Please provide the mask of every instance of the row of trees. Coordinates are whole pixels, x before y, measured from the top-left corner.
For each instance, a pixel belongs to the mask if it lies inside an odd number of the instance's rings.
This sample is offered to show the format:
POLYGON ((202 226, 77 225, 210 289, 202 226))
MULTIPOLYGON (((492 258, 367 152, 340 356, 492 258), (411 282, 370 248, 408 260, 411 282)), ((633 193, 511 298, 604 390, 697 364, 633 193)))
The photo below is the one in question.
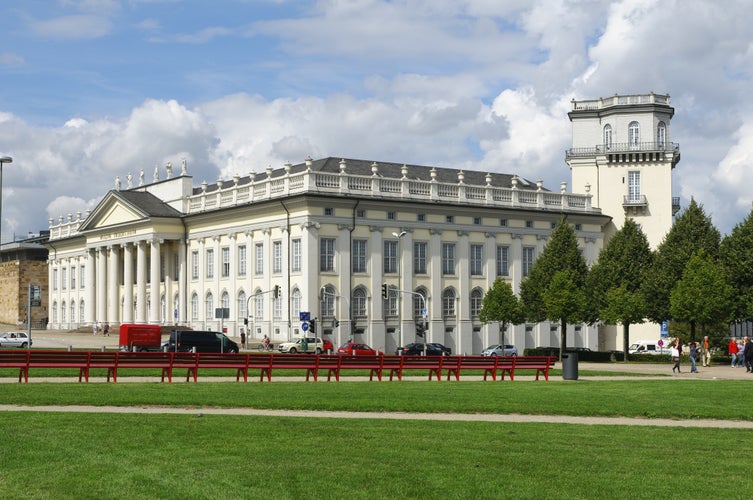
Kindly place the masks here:
POLYGON ((509 283, 499 277, 483 299, 480 319, 484 322, 499 322, 503 332, 507 325, 549 320, 561 324, 561 354, 567 345, 566 324, 603 322, 623 326, 624 350, 627 355, 630 326, 648 321, 659 323, 671 319, 672 335, 696 340, 696 330, 720 340, 729 333, 729 323, 753 317, 753 211, 723 239, 700 205, 692 199, 690 205, 680 214, 656 251, 651 251, 646 236, 633 219, 627 219, 623 227, 613 235, 600 254, 596 263, 589 269, 578 248, 576 234, 564 218, 555 227, 545 248, 520 286, 520 298, 515 295, 509 283))

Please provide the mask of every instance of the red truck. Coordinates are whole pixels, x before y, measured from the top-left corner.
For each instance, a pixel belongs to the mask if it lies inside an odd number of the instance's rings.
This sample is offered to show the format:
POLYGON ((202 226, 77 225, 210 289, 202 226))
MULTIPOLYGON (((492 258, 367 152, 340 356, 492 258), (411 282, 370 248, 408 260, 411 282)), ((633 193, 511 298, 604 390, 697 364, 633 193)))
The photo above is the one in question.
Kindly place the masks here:
POLYGON ((161 336, 163 328, 159 325, 139 324, 121 324, 120 329, 119 344, 121 350, 128 351, 157 351, 161 349, 162 340, 161 336))

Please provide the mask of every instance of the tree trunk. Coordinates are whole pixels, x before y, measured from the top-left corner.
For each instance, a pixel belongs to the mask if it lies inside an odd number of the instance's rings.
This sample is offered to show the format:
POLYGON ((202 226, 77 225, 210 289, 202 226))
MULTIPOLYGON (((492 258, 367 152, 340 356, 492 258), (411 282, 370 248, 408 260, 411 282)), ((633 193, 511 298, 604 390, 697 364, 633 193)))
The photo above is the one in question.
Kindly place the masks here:
POLYGON ((560 322, 561 330, 561 342, 559 356, 559 361, 562 362, 562 355, 566 349, 567 343, 567 323, 565 318, 561 318, 560 322))
POLYGON ((630 323, 623 323, 623 336, 624 362, 628 362, 629 340, 629 331, 630 323))

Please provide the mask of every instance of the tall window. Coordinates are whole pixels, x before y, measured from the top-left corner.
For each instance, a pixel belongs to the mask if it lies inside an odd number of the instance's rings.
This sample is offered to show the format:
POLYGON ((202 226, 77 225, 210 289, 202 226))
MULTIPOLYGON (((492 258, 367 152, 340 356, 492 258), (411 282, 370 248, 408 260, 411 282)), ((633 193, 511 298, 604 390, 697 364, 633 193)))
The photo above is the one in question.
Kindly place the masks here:
POLYGON ((427 249, 428 247, 426 242, 414 242, 414 274, 427 274, 427 249))
POLYGON ((527 246, 522 247, 522 273, 524 277, 528 276, 533 266, 535 255, 535 247, 527 246))
POLYGON ((273 244, 273 273, 282 273, 282 241, 274 241, 273 244))
POLYGON ((398 249, 398 241, 386 240, 383 245, 384 259, 384 266, 383 273, 398 273, 398 259, 397 255, 398 249))
POLYGON ((264 273, 264 261, 263 244, 258 242, 255 246, 255 274, 260 275, 264 273))
POLYGON ((221 250, 221 257, 222 261, 221 266, 221 277, 230 277, 230 247, 223 247, 221 250))
POLYGON ((448 288, 443 291, 442 296, 442 313, 444 318, 450 318, 455 317, 455 292, 453 288, 448 288))
POLYGON ((664 122, 659 122, 657 129, 657 148, 664 149, 666 142, 666 126, 664 122))
POLYGON ((214 277, 214 249, 206 249, 206 278, 210 279, 214 277))
POLYGON ((255 295, 255 321, 262 321, 264 318, 264 296, 260 290, 258 290, 255 295))
POLYGON ((246 276, 247 270, 247 247, 244 245, 238 247, 238 276, 246 276))
POLYGON ((245 291, 241 290, 238 294, 237 299, 237 307, 238 315, 237 319, 239 323, 243 323, 243 320, 248 317, 247 303, 247 299, 245 291))
POLYGON ((367 271, 367 240, 357 239, 352 242, 352 271, 361 273, 367 271))
POLYGON ((475 276, 479 276, 483 275, 484 262, 483 249, 483 244, 472 244, 470 247, 470 271, 471 275, 475 276))
POLYGON ((61 285, 63 290, 66 290, 68 285, 67 280, 67 268, 63 267, 61 271, 62 271, 61 278, 61 285))
POLYGON ((198 295, 197 293, 193 293, 191 297, 191 318, 195 321, 199 319, 199 300, 198 295))
POLYGON ((417 321, 423 321, 423 312, 427 306, 427 293, 424 288, 420 288, 416 291, 416 295, 413 295, 413 301, 414 319, 417 321))
POLYGON ((85 315, 85 304, 83 300, 79 302, 79 321, 84 321, 85 315))
POLYGON ((353 316, 357 318, 366 318, 366 291, 360 287, 354 290, 351 302, 353 316))
POLYGON ((335 244, 336 240, 331 238, 322 238, 320 241, 320 271, 335 271, 335 244))
POLYGON ((291 257, 291 272, 301 272, 301 240, 299 239, 292 240, 291 257))
POLYGON ((455 243, 442 243, 442 271, 444 275, 455 275, 455 243))
POLYGON ((76 319, 76 305, 74 300, 70 304, 70 321, 71 323, 75 323, 76 319))
POLYGON ((300 290, 296 288, 291 295, 291 311, 294 320, 299 317, 301 309, 301 294, 300 290))
POLYGON ((336 292, 334 288, 330 285, 326 285, 325 290, 321 304, 321 311, 323 316, 327 317, 327 316, 331 317, 335 315, 335 302, 336 292))
POLYGON ((628 203, 639 203, 641 200, 640 172, 640 171, 628 171, 628 203))
POLYGON ((208 292, 205 298, 205 320, 208 321, 214 319, 214 307, 213 294, 210 292, 208 292))
POLYGON ((173 272, 172 276, 174 281, 178 281, 180 274, 180 258, 178 254, 174 254, 173 257, 173 272))
POLYGON ((53 290, 57 290, 58 288, 58 269, 53 269, 52 288, 53 290))
POLYGON ((604 128, 603 130, 604 134, 603 141, 605 147, 608 151, 611 148, 612 144, 612 129, 611 125, 607 124, 604 128))
POLYGON ((471 294, 470 309, 470 313, 472 318, 477 319, 479 315, 482 305, 483 295, 480 289, 474 289, 471 294))
POLYGON ((221 300, 220 305, 221 308, 228 308, 229 310, 230 305, 230 301, 229 294, 225 291, 224 291, 221 296, 221 300))
POLYGON ((76 286, 76 275, 77 277, 76 271, 76 267, 72 265, 70 273, 70 288, 75 290, 76 286))
POLYGON ((84 289, 86 284, 85 277, 85 265, 82 264, 80 267, 80 277, 79 281, 81 290, 82 289, 84 289))
POLYGON ((496 249, 496 276, 509 276, 509 246, 505 245, 498 245, 496 249))
POLYGON ((388 294, 388 298, 384 300, 384 315, 387 316, 393 316, 391 317, 397 316, 398 307, 397 306, 397 292, 391 290, 388 294))
POLYGON ((630 149, 638 149, 640 146, 640 128, 638 122, 634 121, 630 123, 628 129, 628 140, 630 149))
POLYGON ((61 321, 62 323, 66 323, 67 321, 66 314, 67 312, 66 303, 64 300, 61 305, 61 321))
POLYGON ((273 306, 273 320, 278 321, 282 319, 282 307, 283 301, 281 297, 272 298, 273 306))
POLYGON ((192 279, 197 280, 199 277, 199 251, 192 251, 191 258, 191 269, 192 269, 191 273, 192 279))

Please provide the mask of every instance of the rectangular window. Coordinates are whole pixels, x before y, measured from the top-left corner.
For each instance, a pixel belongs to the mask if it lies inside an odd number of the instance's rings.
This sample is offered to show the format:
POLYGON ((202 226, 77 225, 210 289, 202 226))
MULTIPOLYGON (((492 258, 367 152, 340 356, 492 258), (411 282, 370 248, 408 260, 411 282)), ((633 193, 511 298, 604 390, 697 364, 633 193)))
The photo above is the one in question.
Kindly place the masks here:
POLYGON ((455 275, 455 243, 442 243, 442 271, 444 275, 455 275))
POLYGON ((398 260, 397 256, 398 246, 398 241, 384 241, 383 250, 384 254, 383 265, 384 265, 383 272, 386 273, 398 273, 398 260))
POLYGON ((61 285, 63 290, 66 290, 68 285, 67 280, 67 268, 63 267, 61 271, 62 271, 61 277, 62 277, 61 281, 61 285))
POLYGON ((386 218, 389 220, 394 220, 396 219, 396 215, 394 211, 388 211, 386 214, 386 218))
POLYGON ((191 273, 192 279, 197 280, 199 277, 199 251, 192 251, 191 260, 191 266, 192 270, 191 273))
POLYGON ((322 238, 320 241, 320 271, 335 271, 335 246, 336 240, 331 238, 322 238))
POLYGON ((481 225, 482 221, 482 218, 480 217, 474 217, 473 220, 473 224, 476 225, 481 225))
POLYGON ((53 290, 57 290, 58 288, 58 269, 53 269, 53 276, 52 281, 53 279, 52 288, 53 290))
POLYGON ((214 249, 206 249, 206 278, 210 279, 214 277, 214 249))
POLYGON ((247 270, 247 247, 244 245, 238 247, 238 276, 246 276, 247 270))
POLYGON ((81 290, 82 289, 84 289, 86 284, 85 275, 85 265, 81 265, 80 268, 80 277, 79 281, 81 290))
POLYGON ((427 250, 428 246, 426 242, 414 242, 414 274, 427 274, 427 250))
POLYGON ((503 227, 507 227, 508 225, 508 220, 506 219, 500 219, 500 226, 503 227))
POLYGON ((367 240, 355 239, 357 240, 353 240, 352 257, 352 271, 354 272, 363 273, 367 271, 367 240))
POLYGON ((420 222, 425 222, 426 220, 426 214, 422 213, 418 213, 420 214, 417 214, 417 221, 420 222))
POLYGON ((628 203, 637 203, 641 202, 640 171, 628 171, 628 203))
POLYGON ((533 221, 529 220, 528 219, 525 223, 525 227, 528 228, 533 228, 534 226, 534 225, 533 221))
POLYGON ((282 273, 282 241, 274 241, 273 244, 273 273, 282 273))
POLYGON ((470 247, 470 272, 472 276, 479 276, 483 275, 484 264, 483 245, 481 244, 472 244, 470 247))
POLYGON ((356 217, 359 218, 366 218, 366 211, 362 209, 358 209, 357 211, 356 209, 356 217))
POLYGON ((522 249, 522 273, 524 277, 528 276, 533 266, 535 255, 535 247, 525 246, 522 249))
POLYGON ((262 275, 264 271, 264 261, 263 244, 258 242, 255 246, 255 263, 256 261, 255 270, 255 275, 262 275))
POLYGON ((165 280, 166 272, 166 268, 165 255, 161 253, 160 258, 160 281, 164 282, 165 280))
POLYGON ((76 267, 72 265, 70 273, 70 281, 71 279, 70 288, 75 290, 76 286, 76 267))
POLYGON ((329 207, 325 207, 324 210, 324 215, 327 216, 332 216, 334 215, 334 211, 333 208, 329 207))
POLYGON ((223 247, 221 250, 221 261, 222 259, 221 268, 221 277, 230 277, 230 247, 223 247))
POLYGON ((301 272, 301 240, 299 239, 292 240, 291 257, 291 272, 301 272))
POLYGON ((498 245, 496 249, 496 276, 509 276, 509 246, 503 245, 498 245))
POLYGON ((172 278, 175 282, 179 279, 180 273, 180 259, 179 255, 175 254, 173 256, 173 274, 172 278))
POLYGON ((454 216, 449 215, 447 216, 446 217, 446 223, 449 224, 453 224, 454 222, 454 216))

